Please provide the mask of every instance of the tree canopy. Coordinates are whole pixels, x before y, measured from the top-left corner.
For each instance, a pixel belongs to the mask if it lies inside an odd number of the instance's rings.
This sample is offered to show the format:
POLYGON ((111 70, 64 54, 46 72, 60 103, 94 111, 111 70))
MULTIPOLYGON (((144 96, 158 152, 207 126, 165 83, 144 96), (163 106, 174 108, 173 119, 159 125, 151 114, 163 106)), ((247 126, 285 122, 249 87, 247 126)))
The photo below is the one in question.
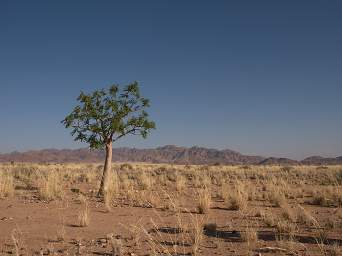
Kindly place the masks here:
POLYGON ((121 89, 120 86, 115 84, 106 89, 97 90, 88 94, 82 92, 77 99, 80 104, 76 106, 73 110, 62 122, 66 128, 72 128, 71 134, 74 136, 74 141, 80 141, 88 143, 92 149, 102 148, 112 142, 114 142, 128 134, 139 135, 146 138, 151 129, 155 129, 155 122, 148 120, 148 113, 144 110, 149 107, 149 100, 140 95, 138 82, 134 82, 121 89))

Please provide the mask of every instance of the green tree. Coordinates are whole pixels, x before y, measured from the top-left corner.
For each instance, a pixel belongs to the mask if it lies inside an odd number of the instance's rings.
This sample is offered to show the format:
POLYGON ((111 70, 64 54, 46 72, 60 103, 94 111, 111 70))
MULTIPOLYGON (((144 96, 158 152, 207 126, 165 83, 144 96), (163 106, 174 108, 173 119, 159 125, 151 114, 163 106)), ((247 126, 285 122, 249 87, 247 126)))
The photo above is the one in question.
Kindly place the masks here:
POLYGON ((146 139, 151 129, 155 129, 155 122, 148 120, 148 113, 144 110, 150 106, 148 99, 144 98, 140 95, 138 82, 134 82, 121 89, 119 85, 113 85, 106 89, 97 90, 88 94, 82 92, 77 99, 79 103, 73 110, 62 122, 66 128, 72 128, 71 133, 75 141, 80 141, 88 143, 91 149, 105 149, 106 155, 100 187, 98 192, 98 196, 104 196, 108 188, 109 176, 111 171, 112 155, 112 143, 127 135, 139 135, 146 139))

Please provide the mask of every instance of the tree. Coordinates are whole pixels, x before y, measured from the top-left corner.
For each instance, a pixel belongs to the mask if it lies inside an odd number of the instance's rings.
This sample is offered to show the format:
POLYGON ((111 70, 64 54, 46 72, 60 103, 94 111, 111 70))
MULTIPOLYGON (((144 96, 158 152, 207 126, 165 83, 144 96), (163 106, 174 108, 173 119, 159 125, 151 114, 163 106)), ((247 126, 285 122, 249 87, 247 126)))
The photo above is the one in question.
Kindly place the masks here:
POLYGON ((148 99, 144 98, 140 95, 138 82, 134 82, 121 89, 119 85, 113 85, 106 89, 97 90, 88 94, 81 92, 77 99, 80 104, 76 106, 73 110, 62 122, 66 128, 72 128, 71 133, 75 141, 80 141, 88 143, 91 149, 101 149, 105 148, 106 155, 100 187, 98 192, 98 196, 104 196, 107 191, 111 168, 112 156, 112 143, 127 135, 139 135, 146 139, 151 129, 155 129, 155 122, 148 120, 148 113, 144 110, 150 106, 148 99))

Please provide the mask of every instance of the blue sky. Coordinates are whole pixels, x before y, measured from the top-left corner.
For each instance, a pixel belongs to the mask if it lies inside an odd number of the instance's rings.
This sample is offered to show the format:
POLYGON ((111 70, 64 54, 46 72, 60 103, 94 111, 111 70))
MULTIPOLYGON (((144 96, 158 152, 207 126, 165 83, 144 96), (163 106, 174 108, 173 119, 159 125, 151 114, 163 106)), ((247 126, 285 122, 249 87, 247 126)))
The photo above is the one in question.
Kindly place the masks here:
POLYGON ((142 94, 151 100, 150 113, 158 127, 146 141, 136 137, 124 138, 116 146, 151 147, 173 144, 184 146, 196 145, 221 149, 228 148, 251 154, 292 157, 298 159, 311 155, 335 156, 342 155, 342 31, 342 1, 164 1, 11 1, 1 0, 0 8, 0 152, 47 148, 79 148, 87 145, 73 142, 69 132, 59 123, 73 108, 80 90, 89 91, 116 83, 125 84, 136 79, 140 82, 142 94))

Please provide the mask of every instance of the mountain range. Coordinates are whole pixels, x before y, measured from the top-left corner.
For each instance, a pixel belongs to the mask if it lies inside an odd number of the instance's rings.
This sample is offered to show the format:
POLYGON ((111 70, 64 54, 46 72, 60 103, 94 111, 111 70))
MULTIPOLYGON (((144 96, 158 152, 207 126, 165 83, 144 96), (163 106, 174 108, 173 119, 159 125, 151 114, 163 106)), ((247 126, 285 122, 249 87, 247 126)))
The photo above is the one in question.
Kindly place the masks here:
MULTIPOLYGON (((151 149, 121 148, 113 148, 113 162, 141 162, 162 163, 185 164, 249 164, 272 165, 285 165, 308 164, 322 165, 337 164, 342 164, 342 156, 334 158, 326 158, 318 156, 314 156, 306 158, 302 161, 298 161, 286 158, 267 157, 244 155, 238 152, 229 149, 221 150, 205 148, 196 146, 188 148, 171 145, 151 149)), ((35 150, 24 152, 15 152, 4 154, 0 154, 0 162, 31 162, 42 163, 95 162, 102 162, 105 156, 103 151, 99 150, 90 150, 85 147, 80 149, 51 149, 35 150)))

